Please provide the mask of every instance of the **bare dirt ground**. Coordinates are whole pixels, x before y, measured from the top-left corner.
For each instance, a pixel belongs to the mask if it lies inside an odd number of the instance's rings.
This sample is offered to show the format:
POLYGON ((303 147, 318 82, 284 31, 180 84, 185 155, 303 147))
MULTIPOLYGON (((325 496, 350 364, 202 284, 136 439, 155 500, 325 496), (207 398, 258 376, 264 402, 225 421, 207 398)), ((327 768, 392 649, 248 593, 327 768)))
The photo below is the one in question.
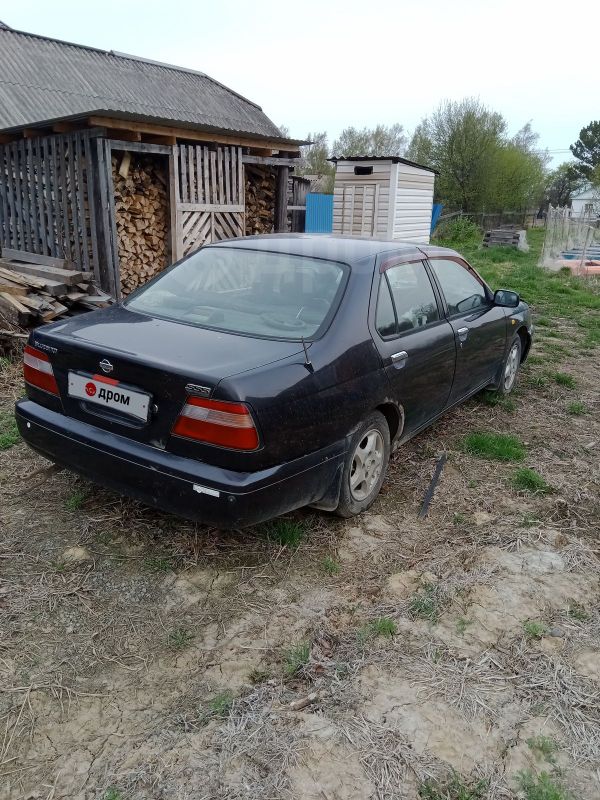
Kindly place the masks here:
MULTIPOLYGON (((47 464, 19 443, 0 454, 0 798, 125 800, 202 798, 330 800, 379 799, 522 798, 524 770, 531 782, 544 772, 560 794, 527 794, 536 798, 600 798, 600 481, 599 352, 577 346, 575 332, 565 322, 559 331, 567 356, 540 330, 533 362, 523 370, 513 405, 491 405, 479 397, 451 414, 396 453, 384 491, 370 513, 346 522, 310 510, 290 516, 292 527, 304 534, 297 548, 277 543, 280 527, 224 533, 153 512, 61 471, 36 487, 29 475, 47 464), (514 433, 527 447, 523 464, 481 459, 462 450, 462 436, 476 430, 514 433), (510 481, 518 466, 534 467, 553 489, 544 495, 515 490, 510 481), (417 514, 439 453, 450 456, 427 519, 418 522, 417 514), (559 368, 576 379, 575 389, 556 384, 546 373, 559 368), (586 406, 579 417, 566 409, 575 400, 586 406)), ((1 408, 7 411, 21 390, 16 369, 4 366, 1 408)))

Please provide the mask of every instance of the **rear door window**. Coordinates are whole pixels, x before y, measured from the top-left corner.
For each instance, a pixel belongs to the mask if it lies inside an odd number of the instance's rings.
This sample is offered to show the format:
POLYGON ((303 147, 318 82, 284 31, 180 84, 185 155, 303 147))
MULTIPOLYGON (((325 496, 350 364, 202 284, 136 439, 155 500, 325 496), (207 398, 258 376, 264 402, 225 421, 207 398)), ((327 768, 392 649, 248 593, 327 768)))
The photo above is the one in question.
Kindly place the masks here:
POLYGON ((423 263, 419 261, 399 264, 385 269, 381 276, 376 317, 376 328, 383 337, 416 330, 439 320, 439 310, 431 282, 423 263), (391 315, 390 306, 394 317, 393 327, 390 320, 391 315))
POLYGON ((447 302, 449 315, 465 314, 489 306, 489 301, 485 287, 473 273, 469 270, 468 265, 450 259, 436 258, 429 261, 447 302))

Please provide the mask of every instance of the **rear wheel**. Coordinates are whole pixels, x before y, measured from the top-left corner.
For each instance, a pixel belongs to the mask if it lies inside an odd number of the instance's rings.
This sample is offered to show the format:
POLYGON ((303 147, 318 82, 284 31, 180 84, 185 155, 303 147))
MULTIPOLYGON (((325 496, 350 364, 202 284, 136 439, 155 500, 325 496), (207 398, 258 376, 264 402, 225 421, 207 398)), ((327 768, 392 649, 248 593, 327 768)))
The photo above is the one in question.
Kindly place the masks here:
POLYGON ((378 495, 386 475, 390 454, 390 431, 385 417, 380 412, 373 412, 353 433, 344 466, 339 504, 336 510, 337 515, 347 518, 358 514, 370 507, 378 495))

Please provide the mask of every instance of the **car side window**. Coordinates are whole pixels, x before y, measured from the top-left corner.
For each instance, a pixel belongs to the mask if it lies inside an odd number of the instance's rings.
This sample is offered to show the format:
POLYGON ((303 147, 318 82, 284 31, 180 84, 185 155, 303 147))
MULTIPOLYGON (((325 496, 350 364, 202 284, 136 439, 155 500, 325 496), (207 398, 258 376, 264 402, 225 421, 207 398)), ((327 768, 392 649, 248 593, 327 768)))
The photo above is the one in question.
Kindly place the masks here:
POLYGON ((383 337, 418 329, 439 319, 439 311, 431 282, 422 261, 400 264, 386 269, 381 276, 376 317, 376 328, 383 337))
POLYGON ((454 260, 439 258, 435 258, 430 261, 431 266, 439 282, 447 303, 449 314, 452 315, 476 310, 489 305, 488 297, 484 286, 466 267, 454 260))

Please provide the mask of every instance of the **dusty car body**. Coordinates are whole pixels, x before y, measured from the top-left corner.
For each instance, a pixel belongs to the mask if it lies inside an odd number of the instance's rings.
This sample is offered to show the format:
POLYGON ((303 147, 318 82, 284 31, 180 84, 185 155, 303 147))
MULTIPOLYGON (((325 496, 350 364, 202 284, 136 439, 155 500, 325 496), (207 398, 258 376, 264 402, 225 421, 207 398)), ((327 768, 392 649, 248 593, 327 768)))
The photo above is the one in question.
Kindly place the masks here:
POLYGON ((519 366, 530 348, 533 327, 528 306, 509 290, 494 293, 458 253, 442 248, 356 238, 301 235, 251 237, 209 245, 171 268, 119 305, 33 330, 24 359, 27 397, 16 404, 16 418, 22 437, 36 451, 94 481, 162 509, 220 527, 244 527, 309 504, 349 516, 370 506, 382 485, 391 449, 430 425, 442 413, 486 387, 510 392, 519 366))

